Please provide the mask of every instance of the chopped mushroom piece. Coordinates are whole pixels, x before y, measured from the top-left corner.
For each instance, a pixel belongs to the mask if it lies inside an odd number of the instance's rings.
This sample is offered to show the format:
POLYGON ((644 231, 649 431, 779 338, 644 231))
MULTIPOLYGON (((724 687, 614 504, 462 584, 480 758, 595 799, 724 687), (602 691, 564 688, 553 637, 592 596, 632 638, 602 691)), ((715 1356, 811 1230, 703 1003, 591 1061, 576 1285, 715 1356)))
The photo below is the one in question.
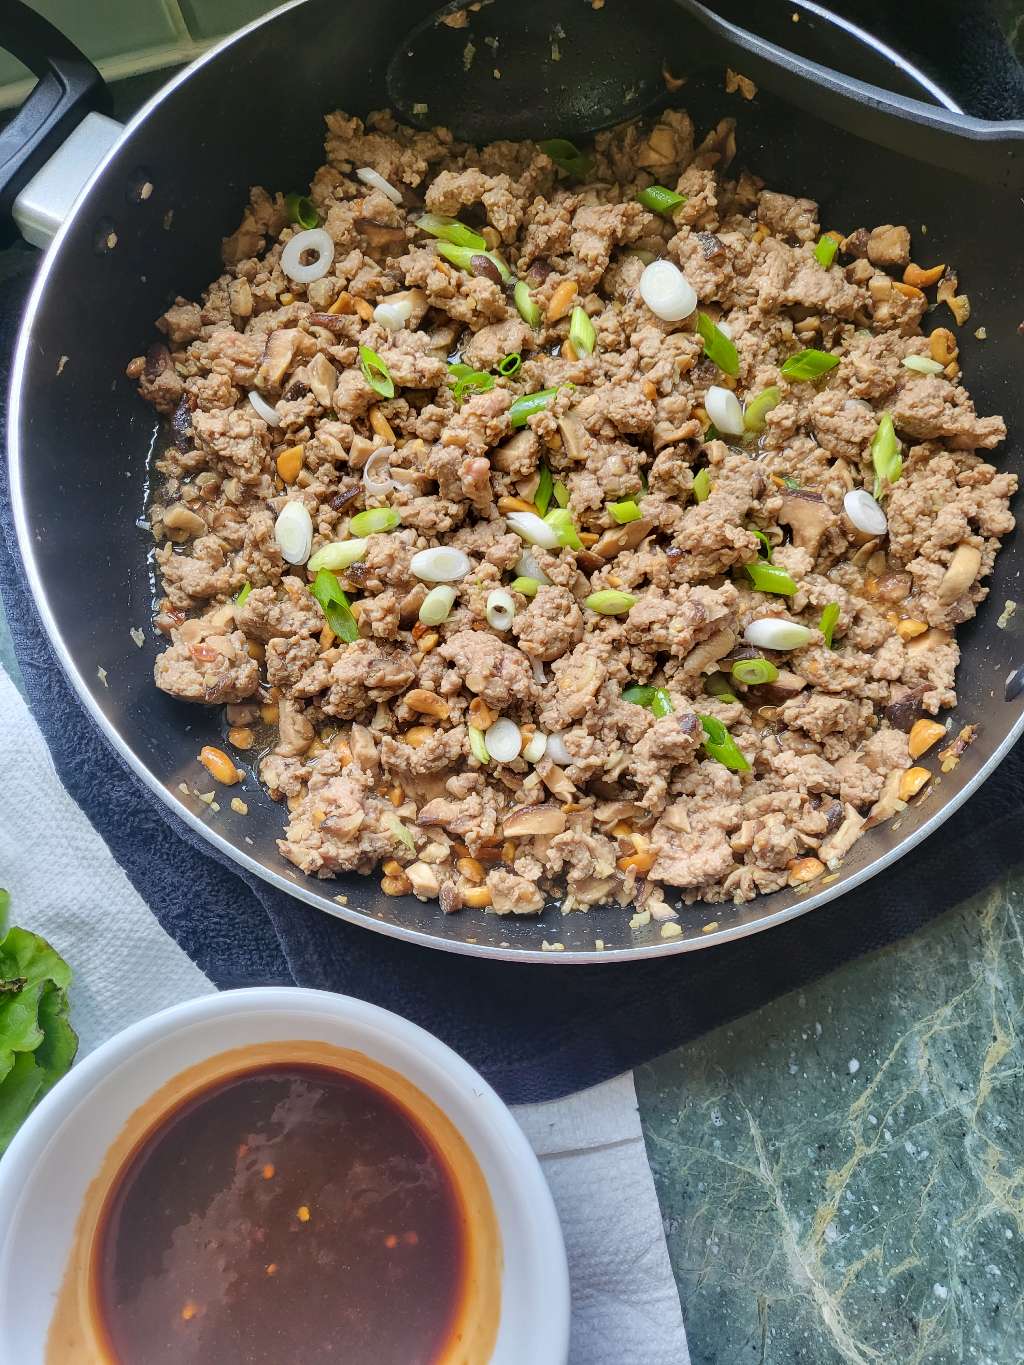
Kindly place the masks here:
POLYGON ((820 494, 802 490, 784 494, 777 517, 779 524, 789 526, 792 532, 792 543, 798 548, 805 549, 813 556, 817 555, 822 539, 828 530, 839 522, 820 494))
POLYGON ((503 832, 506 838, 530 837, 536 835, 549 835, 562 833, 566 829, 567 818, 565 812, 553 805, 523 806, 513 810, 505 818, 503 824, 503 832))

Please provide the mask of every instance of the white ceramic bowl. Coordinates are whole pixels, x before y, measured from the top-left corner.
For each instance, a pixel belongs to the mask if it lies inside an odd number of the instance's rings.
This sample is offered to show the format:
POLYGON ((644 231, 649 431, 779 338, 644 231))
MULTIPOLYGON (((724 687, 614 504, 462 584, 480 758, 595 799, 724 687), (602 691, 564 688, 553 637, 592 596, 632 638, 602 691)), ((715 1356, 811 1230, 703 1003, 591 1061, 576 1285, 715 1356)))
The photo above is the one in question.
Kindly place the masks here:
POLYGON ((532 1149, 503 1101, 463 1059, 433 1036, 399 1016, 353 998, 313 990, 270 988, 227 992, 177 1005, 127 1028, 78 1064, 30 1116, 0 1162, 0 1317, 3 1361, 43 1365, 47 1334, 84 1196, 107 1150, 133 1111, 176 1074, 221 1052, 255 1043, 311 1040, 360 1051, 409 1079, 448 1116, 473 1152, 490 1189, 503 1243, 502 1301, 497 1341, 490 1365, 566 1365, 569 1333, 569 1287, 564 1245, 552 1198, 532 1149))

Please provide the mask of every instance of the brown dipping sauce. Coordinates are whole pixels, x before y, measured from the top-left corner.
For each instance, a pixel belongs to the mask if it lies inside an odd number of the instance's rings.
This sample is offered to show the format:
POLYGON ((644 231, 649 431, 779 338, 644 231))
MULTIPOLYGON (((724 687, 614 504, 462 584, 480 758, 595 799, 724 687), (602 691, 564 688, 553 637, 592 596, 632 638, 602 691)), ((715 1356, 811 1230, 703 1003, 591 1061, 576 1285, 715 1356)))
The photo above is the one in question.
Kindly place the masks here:
POLYGON ((83 1211, 79 1240, 51 1332, 48 1362, 104 1359, 112 1365, 439 1365, 488 1360, 495 1336, 500 1295, 500 1250, 488 1191, 473 1156, 447 1118, 407 1081, 361 1055, 317 1044, 257 1045, 249 1065, 225 1066, 246 1053, 225 1054, 164 1087, 156 1114, 138 1111, 108 1156, 109 1175, 100 1175, 83 1211), (352 1060, 351 1068, 320 1063, 335 1056, 352 1060))

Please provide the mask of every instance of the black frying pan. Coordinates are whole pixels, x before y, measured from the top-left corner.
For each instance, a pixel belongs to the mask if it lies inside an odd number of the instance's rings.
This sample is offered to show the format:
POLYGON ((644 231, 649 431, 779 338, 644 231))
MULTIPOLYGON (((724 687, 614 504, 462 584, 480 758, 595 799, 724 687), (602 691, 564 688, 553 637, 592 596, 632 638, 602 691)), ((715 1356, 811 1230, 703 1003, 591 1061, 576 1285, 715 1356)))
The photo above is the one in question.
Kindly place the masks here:
MULTIPOLYGON (((219 238, 235 225, 251 183, 289 189, 304 185, 321 160, 322 113, 338 106, 360 114, 385 103, 385 78, 398 44, 434 7, 427 1, 300 0, 235 36, 177 77, 135 118, 95 176, 43 262, 28 310, 13 371, 9 447, 12 496, 25 569, 56 654, 85 705, 128 764, 161 799, 235 861, 324 910, 420 943, 457 951, 561 963, 638 957, 702 947, 771 926, 815 907, 889 866, 935 828, 982 782, 1024 727, 1022 699, 1006 700, 1004 682, 1018 658, 1018 639, 995 624, 1005 601, 1021 597, 1014 537, 999 558, 989 601, 963 632, 957 723, 978 723, 979 736, 955 771, 935 782, 925 802, 857 843, 836 881, 809 897, 783 891, 748 904, 684 911, 682 937, 665 942, 653 927, 633 932, 621 910, 513 922, 473 910, 445 917, 435 905, 384 898, 373 879, 352 876, 325 884, 304 879, 275 850, 284 812, 248 780, 246 818, 181 797, 178 783, 196 781, 199 746, 218 737, 219 715, 176 703, 151 684, 156 638, 137 650, 128 632, 149 622, 151 540, 136 524, 145 504, 147 457, 155 432, 153 416, 123 377, 124 364, 152 338, 153 320, 178 292, 193 297, 219 271, 219 238), (565 943, 563 954, 539 952, 544 937, 565 943), (142 179, 154 186, 148 199, 137 194, 142 179)), ((961 337, 965 369, 980 410, 1005 413, 1012 439, 996 460, 1017 466, 1024 411, 1021 275, 1021 125, 980 124, 837 76, 709 18, 698 4, 606 2, 607 36, 587 50, 594 78, 613 73, 625 40, 640 27, 651 50, 688 61, 692 75, 679 97, 702 127, 729 113, 739 118, 739 158, 774 187, 818 198, 826 225, 907 222, 928 261, 954 262, 974 303, 974 318, 961 337), (753 105, 723 94, 720 64, 727 42, 763 90, 753 105), (694 33, 713 31, 716 69, 701 75, 694 33), (989 339, 975 342, 970 330, 981 324, 989 339)), ((74 94, 95 102, 100 90, 87 64, 65 47, 32 114, 0 143, 0 204, 6 203, 58 133, 37 138, 31 156, 18 163, 19 149, 41 109, 50 130, 82 113, 62 113, 74 94)), ((878 53, 851 40, 846 56, 868 80, 890 70, 878 53)), ((44 28, 7 34, 38 69, 45 69, 44 28)), ((0 14, 0 40, 20 9, 9 0, 0 14)))

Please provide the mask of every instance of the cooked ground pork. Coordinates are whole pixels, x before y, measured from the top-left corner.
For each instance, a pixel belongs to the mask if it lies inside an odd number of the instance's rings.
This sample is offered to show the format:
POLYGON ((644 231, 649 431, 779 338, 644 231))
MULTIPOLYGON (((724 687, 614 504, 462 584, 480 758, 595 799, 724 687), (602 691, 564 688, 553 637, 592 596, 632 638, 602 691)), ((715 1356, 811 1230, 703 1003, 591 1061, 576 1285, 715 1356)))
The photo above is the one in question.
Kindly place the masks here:
POLYGON ((819 207, 734 169, 735 129, 725 120, 699 144, 685 112, 667 111, 654 127, 637 122, 597 135, 592 183, 578 184, 532 144, 461 145, 445 129, 416 133, 384 114, 327 116, 327 159, 309 191, 334 249, 325 273, 303 284, 284 270, 281 253, 295 234, 283 195, 255 188, 239 229, 224 241, 224 271, 197 303, 179 297, 157 323, 161 337, 128 367, 145 399, 173 420, 151 516, 163 594, 156 621, 170 641, 156 665, 156 684, 176 699, 227 707, 227 725, 273 724, 259 769, 268 791, 289 806, 283 856, 316 877, 381 868, 384 891, 507 914, 536 914, 556 894, 565 909, 682 901, 738 901, 824 876, 872 825, 904 808, 923 758, 915 727, 955 703, 956 627, 975 613, 1011 517, 1016 478, 986 461, 1006 434, 1001 417, 977 415, 943 328, 933 340, 922 331, 927 298, 902 280, 914 246, 904 225, 851 230, 829 268, 818 261, 819 207), (737 351, 736 374, 724 376, 701 342, 697 314, 669 323, 648 308, 640 278, 655 256, 678 266, 737 351), (334 580, 350 601, 355 625, 324 615, 306 560, 327 546, 339 565, 352 538, 362 542, 334 580), (719 435, 707 414, 723 410, 716 386, 748 405, 768 388, 778 393, 752 434, 719 435), (458 266, 418 223, 422 211, 459 217, 484 243, 458 266), (462 554, 445 620, 423 606, 435 583, 420 555, 441 546, 462 554), (875 490, 889 529, 869 537, 845 496, 875 490), (786 377, 784 362, 807 347, 839 359, 819 378, 786 377), (871 447, 888 412, 902 457, 877 479, 871 447), (757 633, 782 619, 807 627, 803 644, 769 649, 757 633), (636 196, 655 182, 686 196, 670 215, 650 213, 636 196), (559 545, 527 543, 537 517, 552 508, 559 545), (285 508, 312 532, 297 554, 278 524, 285 508), (354 174, 368 165, 397 189, 400 204, 354 174), (396 526, 352 524, 359 512, 389 508, 396 526), (521 420, 516 399, 553 390, 521 420), (518 276, 538 319, 512 296, 518 276), (360 364, 371 350, 392 383, 360 364))

